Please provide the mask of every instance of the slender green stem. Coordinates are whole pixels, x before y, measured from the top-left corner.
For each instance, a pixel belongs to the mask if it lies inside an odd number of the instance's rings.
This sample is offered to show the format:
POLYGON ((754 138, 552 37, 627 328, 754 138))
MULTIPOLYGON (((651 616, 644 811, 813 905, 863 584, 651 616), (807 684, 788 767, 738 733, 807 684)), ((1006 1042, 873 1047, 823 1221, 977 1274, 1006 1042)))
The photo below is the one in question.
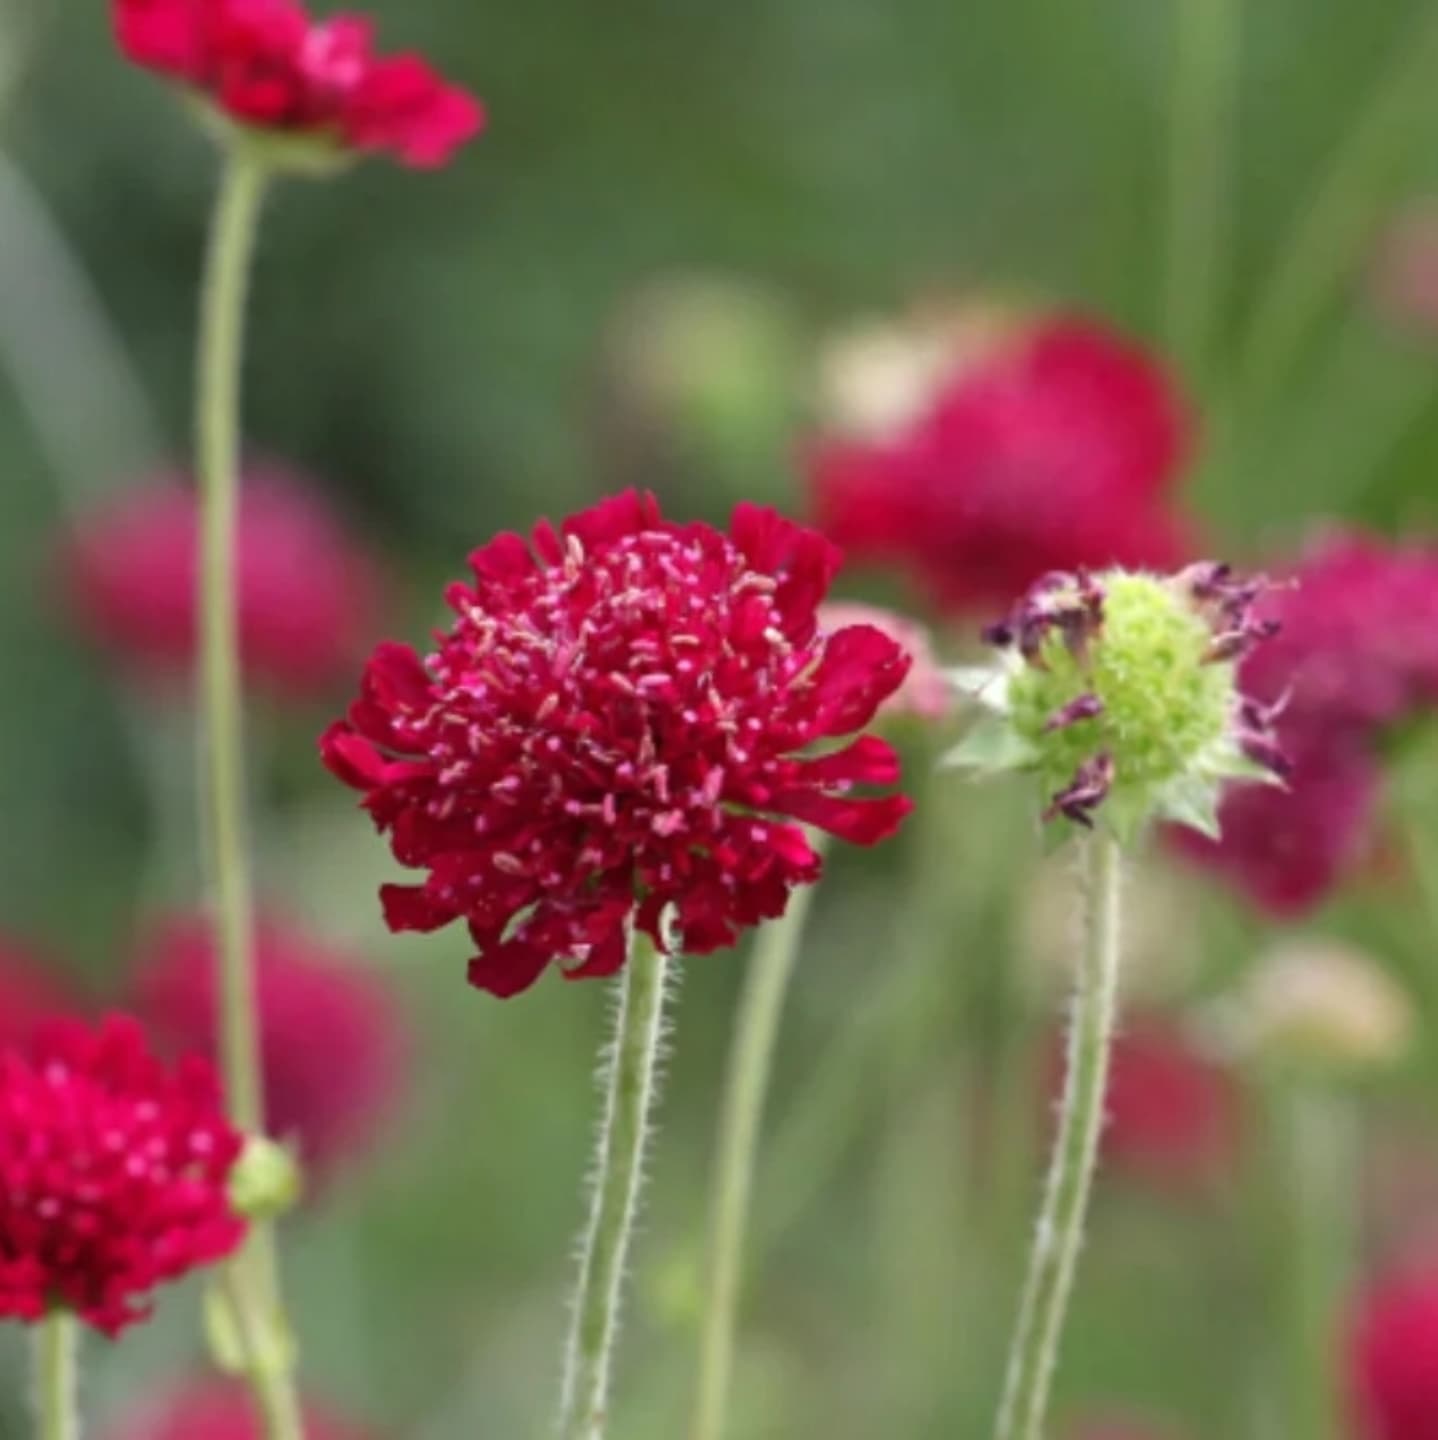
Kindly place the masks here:
POLYGON ((646 937, 639 935, 623 972, 614 1039, 605 1074, 606 1095, 599 1134, 596 1174, 583 1246, 561 1394, 561 1432, 566 1440, 602 1440, 606 1430, 608 1394, 626 1260, 642 1185, 650 1113, 656 1095, 667 959, 646 937))
MULTIPOLYGON (((245 818, 244 742, 235 569, 240 433, 240 391, 248 279, 267 178, 265 164, 238 141, 230 148, 215 208, 202 290, 196 404, 196 442, 201 524, 199 582, 199 696, 201 720, 201 821, 219 966, 218 1017, 221 1063, 230 1115, 241 1131, 263 1133, 264 1102, 253 951, 252 891, 245 818)), ((270 1224, 256 1221, 243 1253, 234 1261, 236 1317, 245 1333, 249 1376, 270 1440, 297 1440, 303 1434, 270 1224)))
POLYGON ((722 1434, 731 1376, 746 1223, 764 1107, 779 1024, 814 889, 811 885, 794 892, 785 915, 761 930, 749 967, 733 1033, 721 1111, 713 1186, 695 1402, 690 1425, 690 1440, 718 1440, 722 1434))
POLYGON ((1214 319, 1223 297, 1223 264, 1227 247, 1226 203, 1229 193, 1229 159, 1236 104, 1237 57, 1240 37, 1240 0, 1176 0, 1173 38, 1168 179, 1169 192, 1166 291, 1166 324, 1170 349, 1190 381, 1203 381, 1214 319))
POLYGON ((1085 934, 1070 1025, 1066 1076, 1055 1149, 1033 1246, 995 1434, 997 1440, 1041 1440, 1049 1390, 1082 1237, 1103 1118, 1110 1050, 1116 1014, 1120 949, 1119 929, 1121 856, 1117 840, 1101 829, 1086 842, 1085 934))
POLYGON ((77 1321, 68 1311, 52 1310, 37 1328, 34 1339, 34 1381, 37 1440, 79 1440, 80 1432, 77 1397, 78 1383, 77 1357, 79 1334, 77 1321))

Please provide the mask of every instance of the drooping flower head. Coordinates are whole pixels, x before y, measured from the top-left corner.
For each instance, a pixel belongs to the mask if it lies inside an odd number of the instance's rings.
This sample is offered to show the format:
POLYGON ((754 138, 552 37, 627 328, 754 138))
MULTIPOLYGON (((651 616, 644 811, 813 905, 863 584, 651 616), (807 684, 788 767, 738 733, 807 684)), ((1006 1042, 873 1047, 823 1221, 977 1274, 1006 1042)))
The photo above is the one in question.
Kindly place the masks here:
POLYGON ((631 923, 662 944, 670 917, 685 951, 699 955, 732 944, 741 930, 782 913, 793 887, 815 881, 821 867, 799 821, 865 845, 890 835, 910 807, 904 797, 859 798, 854 785, 892 785, 899 766, 891 746, 868 735, 818 754, 809 748, 862 728, 905 678, 909 660, 892 640, 868 625, 822 632, 815 613, 840 560, 833 545, 765 508, 740 504, 728 532, 665 520, 651 497, 628 492, 524 538, 503 534, 471 555, 473 582, 453 584, 446 596, 457 617, 425 660, 402 644, 381 645, 365 672, 362 696, 321 742, 327 767, 357 790, 402 864, 428 871, 422 884, 383 887, 385 914, 391 929, 428 931, 463 918, 480 952, 469 968, 471 983, 503 996, 524 990, 553 959, 568 960, 570 977, 608 975, 625 963, 631 923))
MULTIPOLYGON (((394 999, 380 978, 360 962, 337 953, 293 925, 273 916, 262 916, 255 930, 255 961, 268 1132, 297 1146, 308 1180, 322 1183, 340 1164, 359 1157, 378 1132, 402 1091, 406 1042, 394 999)), ((216 1052, 215 957, 211 926, 203 917, 174 917, 160 927, 144 949, 135 981, 138 1008, 160 1038, 176 1051, 216 1052)))
MULTIPOLYGON (((1105 1124, 1100 1141, 1105 1166, 1113 1172, 1169 1193, 1189 1193, 1207 1187, 1231 1170, 1237 1154, 1240 1126, 1239 1093, 1231 1073, 1200 1050, 1176 1021, 1156 1012, 1128 1020, 1114 1040, 1105 1102, 1105 1124)), ((1055 1096, 1061 1088, 1064 1070, 1063 1038, 1056 1031, 1047 1052, 1047 1090, 1055 1096)))
POLYGON ((343 14, 316 22, 296 0, 112 0, 117 41, 128 59, 190 89, 225 119, 255 134, 291 143, 286 152, 296 165, 313 168, 355 152, 387 152, 413 168, 439 166, 483 127, 483 109, 471 94, 442 80, 425 60, 412 53, 380 58, 373 50, 373 23, 365 17, 343 14))
MULTIPOLYGON (((264 1433, 256 1418, 253 1399, 244 1387, 228 1381, 206 1379, 194 1381, 150 1404, 106 1433, 106 1440, 264 1440, 264 1433)), ((369 1432, 312 1402, 304 1405, 304 1431, 306 1440, 366 1440, 369 1432)))
POLYGON ((53 1020, 74 1014, 79 1005, 52 968, 44 964, 21 942, 0 935, 0 1049, 25 1048, 31 1044, 41 1027, 53 1020))
MULTIPOLYGON (((372 627, 381 588, 373 560, 351 537, 316 492, 286 468, 271 463, 248 466, 241 489, 237 537, 238 615, 241 647, 249 678, 279 695, 297 700, 326 693, 354 664, 372 627)), ((70 541, 65 558, 69 602, 78 621, 97 642, 146 673, 188 681, 194 655, 198 513, 197 493, 179 477, 168 476, 123 493, 94 511, 70 541)))
POLYGON ((1349 1345, 1349 1373, 1354 1415, 1361 1440, 1438 1440, 1438 1266, 1428 1261, 1410 1263, 1377 1281, 1355 1306, 1349 1345))
POLYGON ((1276 737, 1292 763, 1284 790, 1235 787, 1221 810, 1222 840, 1180 836, 1184 852, 1215 868, 1262 908, 1278 915, 1301 914, 1322 901, 1373 850, 1376 807, 1382 780, 1378 743, 1391 728, 1438 704, 1438 550, 1430 545, 1393 545, 1359 534, 1337 533, 1322 537, 1288 572, 1289 583, 1275 587, 1256 603, 1260 622, 1281 627, 1277 637, 1245 658, 1239 677, 1244 691, 1274 714, 1276 737))
POLYGON ((911 658, 910 669, 903 683, 880 707, 880 714, 887 716, 906 715, 922 721, 939 721, 954 709, 953 692, 938 663, 927 628, 911 617, 873 605, 848 601, 829 601, 819 607, 819 621, 822 631, 832 632, 856 625, 869 626, 888 636, 911 658))
POLYGON ((1214 834, 1219 788, 1231 778, 1278 779, 1288 766, 1273 737, 1273 710, 1241 695, 1236 682, 1236 662, 1273 633, 1273 622, 1255 615, 1254 605, 1266 582, 1238 580, 1226 566, 1204 563, 1167 577, 1123 571, 1047 575, 1034 585, 1006 619, 985 631, 1001 653, 998 668, 958 673, 958 686, 989 711, 949 757, 950 764, 979 771, 1020 770, 1036 774, 1045 801, 1044 817, 1092 829, 1099 810, 1120 838, 1128 838, 1150 817, 1164 817, 1214 834))
POLYGON ((14 1050, 0 1054, 0 1316, 34 1322, 59 1305, 111 1336, 146 1316, 154 1287, 229 1254, 243 1239, 245 1224, 233 1211, 225 1185, 242 1143, 222 1114, 214 1071, 208 1062, 190 1056, 170 1071, 148 1051, 141 1027, 128 1017, 111 1016, 93 1028, 74 1021, 57 1021, 42 1032, 27 1056, 14 1050))
POLYGON ((928 326, 915 339, 911 364, 897 365, 894 356, 868 382, 879 393, 867 407, 862 433, 821 436, 808 450, 808 471, 820 526, 853 555, 901 564, 945 608, 962 611, 1002 604, 1050 571, 1114 565, 1168 567, 1183 559, 1183 524, 1172 508, 1170 491, 1187 450, 1187 419, 1158 364, 1132 343, 1088 319, 1066 315, 996 326, 986 313, 976 339, 961 321, 946 334, 928 326))

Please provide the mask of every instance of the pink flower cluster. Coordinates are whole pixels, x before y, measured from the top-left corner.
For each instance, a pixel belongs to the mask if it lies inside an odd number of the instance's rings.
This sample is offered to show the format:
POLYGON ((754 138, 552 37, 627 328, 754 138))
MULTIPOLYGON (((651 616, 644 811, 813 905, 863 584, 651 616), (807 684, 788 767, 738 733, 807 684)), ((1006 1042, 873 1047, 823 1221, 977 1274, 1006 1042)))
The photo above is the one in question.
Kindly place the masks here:
POLYGON ((1080 316, 1058 315, 998 337, 976 358, 966 350, 912 418, 880 437, 819 436, 806 459, 819 525, 854 557, 898 562, 944 607, 962 611, 1003 607, 1047 572, 1122 565, 1173 569, 1185 554, 1185 525, 1173 511, 1170 492, 1188 450, 1188 419, 1157 362, 1131 342, 1080 316))
POLYGON ((663 944, 665 913, 672 912, 686 952, 700 955, 733 943, 740 930, 783 913, 792 887, 816 880, 821 864, 799 821, 865 845, 892 834, 910 806, 903 796, 858 797, 853 787, 892 785, 899 761, 889 744, 868 735, 817 755, 804 751, 862 728, 904 680, 910 662, 897 643, 868 625, 821 631, 816 614, 839 562, 839 552, 824 539, 759 506, 739 505, 729 531, 664 520, 653 498, 629 491, 524 539, 504 534, 471 555, 473 583, 453 585, 446 596, 457 618, 426 660, 404 645, 383 644, 367 667, 361 697, 322 740, 325 763, 356 790, 402 864, 428 871, 423 884, 383 887, 385 915, 392 929, 431 931, 463 918, 478 948, 470 982, 501 996, 524 990, 556 957, 572 960, 569 977, 610 975, 625 963, 630 923, 663 944))
MULTIPOLYGON (((224 1381, 205 1380, 192 1383, 151 1405, 105 1433, 105 1440, 264 1440, 264 1432, 255 1417, 253 1398, 241 1387, 224 1381)), ((370 1433, 312 1402, 304 1406, 305 1440, 363 1440, 370 1433)))
POLYGON ((456 149, 480 130, 485 115, 471 94, 443 81, 421 57, 409 54, 385 58, 373 53, 373 22, 355 15, 338 15, 318 23, 294 0, 114 0, 115 29, 120 47, 131 61, 194 89, 240 125, 326 140, 353 151, 389 151, 408 166, 442 166, 456 149))
POLYGON ((1221 807, 1222 840, 1215 843, 1185 832, 1175 839, 1188 853, 1219 870, 1258 904, 1277 914, 1298 914, 1321 902, 1372 847, 1375 805, 1382 777, 1376 745, 1383 733, 1417 711, 1438 704, 1438 546, 1393 545, 1361 534, 1339 533, 1322 538, 1288 571, 1289 584, 1276 586, 1260 603, 1264 616, 1282 623, 1277 637, 1245 659, 1240 684, 1275 715, 1278 742, 1293 765, 1285 788, 1236 787, 1221 807))
POLYGON ((111 1336, 147 1314, 149 1294, 156 1286, 229 1254, 243 1239, 245 1224, 231 1209, 225 1184, 243 1142, 223 1117, 214 1073, 208 1062, 189 1056, 171 1072, 149 1053, 138 1023, 116 1015, 93 1029, 75 1021, 57 1021, 44 1029, 27 1056, 11 1050, 0 1054, 0 1317, 38 1321, 54 1306, 65 1306, 111 1336))

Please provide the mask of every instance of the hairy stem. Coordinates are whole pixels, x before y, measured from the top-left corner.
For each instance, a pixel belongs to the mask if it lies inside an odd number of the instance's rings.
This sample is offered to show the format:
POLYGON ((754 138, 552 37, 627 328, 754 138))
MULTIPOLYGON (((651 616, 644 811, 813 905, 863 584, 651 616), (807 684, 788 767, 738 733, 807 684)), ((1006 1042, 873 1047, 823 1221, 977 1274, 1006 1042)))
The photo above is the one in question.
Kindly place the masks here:
POLYGON ((78 1379, 78 1324, 74 1316, 65 1310, 55 1309, 39 1325, 34 1336, 33 1375, 37 1440, 79 1440, 80 1430, 77 1399, 78 1379))
POLYGON ((765 1100, 780 1019, 814 889, 806 885, 791 896, 786 914, 760 931, 747 975, 734 1028, 723 1097, 714 1175, 695 1403, 690 1426, 690 1440, 718 1440, 722 1434, 731 1376, 746 1224, 765 1100))
POLYGON ((598 1140, 597 1169, 586 1227, 561 1391, 560 1430, 566 1440, 601 1440, 606 1431, 608 1397, 627 1253, 634 1227, 642 1181, 650 1113, 656 1095, 667 959, 645 936, 638 935, 622 975, 615 1033, 605 1075, 606 1092, 598 1140))
POLYGON ((1048 1395, 1083 1232, 1102 1125, 1110 1052, 1117 1006, 1121 857, 1117 839, 1100 829, 1086 841, 1085 931, 1069 1033, 1066 1076, 1054 1153, 1032 1251, 995 1434, 997 1440, 1041 1440, 1048 1395))
MULTIPOLYGON (((240 1130, 258 1134, 264 1129, 264 1102, 253 951, 252 888, 246 837, 243 720, 235 569, 240 435, 240 389, 248 280, 267 176, 263 163, 237 142, 230 149, 215 208, 202 287, 196 402, 196 446, 200 505, 199 628, 199 699, 201 718, 201 826, 219 970, 218 1019, 221 1061, 230 1116, 240 1130)), ((243 1253, 235 1260, 239 1317, 247 1337, 247 1368, 269 1440, 298 1440, 302 1433, 270 1224, 256 1221, 243 1253)))

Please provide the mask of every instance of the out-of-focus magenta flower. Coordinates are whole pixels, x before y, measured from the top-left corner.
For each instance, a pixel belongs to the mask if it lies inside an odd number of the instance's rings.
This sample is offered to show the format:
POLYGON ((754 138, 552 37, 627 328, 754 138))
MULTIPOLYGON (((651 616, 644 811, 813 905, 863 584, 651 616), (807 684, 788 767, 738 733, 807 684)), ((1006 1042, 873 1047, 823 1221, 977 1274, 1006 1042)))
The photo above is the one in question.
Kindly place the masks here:
MULTIPOLYGON (((154 1402, 106 1432, 103 1440, 264 1440, 264 1430, 254 1416, 254 1400, 243 1387, 222 1380, 199 1379, 154 1402)), ((304 1404, 305 1440, 367 1440, 371 1433, 310 1400, 304 1404)))
POLYGON ((1114 1415, 1087 1419, 1064 1431, 1064 1440, 1175 1440, 1176 1432, 1139 1418, 1114 1415))
POLYGON ((883 608, 858 602, 831 601, 819 606, 819 623, 822 630, 829 633, 858 625, 870 626, 886 635, 910 656, 912 663, 904 683, 879 707, 879 715, 909 715, 925 721, 941 720, 954 710, 954 691, 942 672, 933 650, 929 630, 913 618, 883 608))
POLYGON ((1350 1341, 1349 1370, 1355 1420, 1361 1440, 1438 1440, 1438 1264, 1431 1260, 1412 1262, 1380 1279, 1356 1304, 1350 1341))
POLYGON ((417 54, 379 57, 373 51, 373 22, 347 13, 317 23, 296 0, 112 0, 117 42, 129 60, 194 90, 240 126, 313 140, 338 152, 388 152, 410 167, 438 167, 480 130, 484 117, 480 103, 468 92, 448 84, 417 54))
POLYGON ((918 374, 930 379, 925 403, 885 406, 904 418, 885 434, 819 436, 808 448, 807 468, 820 527, 856 556, 900 563, 944 606, 960 610, 1005 606, 1047 572, 1118 565, 1170 568, 1184 555, 1184 527, 1171 507, 1171 491, 1188 447, 1188 421, 1182 405, 1156 361, 1130 341, 1081 316, 1059 315, 985 332, 986 343, 976 350, 957 328, 953 365, 935 364, 931 340, 918 374))
POLYGON ((1374 848, 1374 814, 1382 777, 1375 746, 1385 728, 1438 701, 1438 547, 1389 544, 1365 535, 1341 532, 1322 537, 1288 572, 1289 584, 1275 586, 1260 602, 1261 615, 1280 624, 1278 636, 1245 659, 1240 676, 1244 690, 1271 714, 1279 745, 1294 765, 1285 790, 1238 787, 1230 792, 1220 812, 1222 840, 1214 843, 1192 835, 1177 838, 1184 852, 1217 868, 1257 904, 1280 916, 1302 913, 1324 900, 1374 848))
POLYGON ((504 534, 472 554, 473 583, 451 585, 447 597, 458 618, 425 661, 403 644, 383 644, 366 668, 361 697, 321 741, 326 766, 356 790, 402 863, 429 871, 422 885, 383 887, 386 919, 392 929, 430 931, 464 918, 480 953, 470 966, 470 983, 503 996, 526 989, 552 961, 568 959, 570 978, 610 975, 625 963, 630 923, 663 944, 665 913, 672 912, 685 952, 699 955, 732 944, 742 929, 783 913, 793 887, 817 880, 821 864, 799 821, 863 845, 891 835, 910 807, 902 795, 860 799, 854 786, 889 786, 898 779, 898 758, 887 743, 868 735, 817 755, 809 747, 858 731, 902 682, 910 662, 893 640, 869 625, 822 632, 816 614, 841 557, 830 543, 767 509, 740 504, 728 531, 664 520, 653 497, 628 491, 568 519, 558 531, 542 521, 531 540, 504 534))
MULTIPOLYGON (((1198 1051, 1174 1021, 1155 1014, 1135 1016, 1117 1036, 1112 1051, 1106 1103, 1106 1122, 1101 1141, 1103 1164, 1161 1190, 1183 1192, 1198 1190, 1220 1179, 1231 1167, 1239 1141, 1239 1111, 1234 1083, 1226 1071, 1198 1051)), ((1048 1050, 1048 1094, 1060 1091, 1064 1073, 1063 1037, 1055 1033, 1048 1050)))
POLYGON ((37 1321, 56 1305, 72 1309, 87 1322, 112 1336, 148 1314, 150 1293, 156 1286, 230 1254, 244 1237, 245 1224, 232 1210, 225 1185, 243 1141, 222 1115, 216 1078, 210 1063, 191 1055, 170 1072, 149 1053, 141 1027, 129 1017, 111 1016, 93 1029, 75 1021, 57 1021, 44 1028, 27 1055, 15 1050, 0 1053, 0 1317, 37 1321))
POLYGON ((79 1006, 63 982, 20 942, 0 935, 0 1049, 28 1048, 43 1025, 50 1021, 74 1015, 79 1006))
POLYGON ((1398 215, 1379 238, 1370 270, 1370 289, 1376 305, 1394 325, 1430 339, 1438 334, 1438 205, 1431 198, 1398 215))
MULTIPOLYGON (((320 1182, 366 1148, 401 1094, 407 1045, 394 997, 375 973, 275 917, 261 917, 255 932, 255 954, 268 1131, 280 1138, 296 1140, 308 1177, 320 1182)), ((216 1053, 215 957, 210 925, 202 917, 176 917, 161 926, 143 952, 135 982, 138 1007, 158 1037, 177 1049, 216 1053)))
MULTIPOLYGON (((381 585, 373 562, 348 534, 320 496, 293 472, 272 463, 248 466, 241 491, 237 541, 238 606, 241 647, 249 678, 284 696, 301 699, 325 693, 354 663, 374 630, 381 585)), ((148 670, 188 677, 194 651, 198 509, 195 491, 176 475, 121 493, 90 515, 68 544, 66 576, 73 611, 88 633, 123 659, 148 670)))

